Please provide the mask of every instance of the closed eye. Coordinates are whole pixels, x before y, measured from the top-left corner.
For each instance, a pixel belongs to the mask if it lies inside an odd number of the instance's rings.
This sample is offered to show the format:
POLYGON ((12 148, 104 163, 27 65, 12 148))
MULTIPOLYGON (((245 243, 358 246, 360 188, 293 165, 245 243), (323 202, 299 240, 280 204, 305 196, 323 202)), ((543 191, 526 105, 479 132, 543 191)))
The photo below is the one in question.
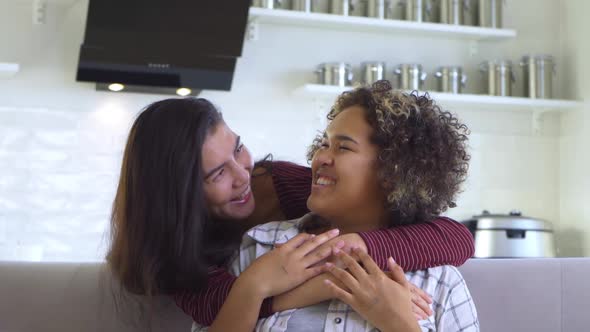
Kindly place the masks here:
POLYGON ((224 168, 220 169, 218 173, 214 176, 212 180, 214 181, 212 182, 216 182, 218 181, 223 177, 224 173, 224 168))

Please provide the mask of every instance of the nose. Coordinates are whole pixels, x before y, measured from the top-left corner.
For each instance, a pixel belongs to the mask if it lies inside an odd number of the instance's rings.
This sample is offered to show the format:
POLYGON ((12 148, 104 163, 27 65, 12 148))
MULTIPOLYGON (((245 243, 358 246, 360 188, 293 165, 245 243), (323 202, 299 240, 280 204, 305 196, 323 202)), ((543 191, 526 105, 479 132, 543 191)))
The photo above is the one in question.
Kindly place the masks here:
POLYGON ((334 162, 333 154, 331 149, 321 149, 317 150, 313 158, 312 163, 314 163, 318 165, 319 166, 328 166, 333 164, 334 162))
POLYGON ((238 188, 243 187, 249 183, 250 179, 250 173, 251 168, 250 164, 244 165, 241 164, 237 162, 234 165, 235 172, 234 183, 233 182, 234 187, 238 188))

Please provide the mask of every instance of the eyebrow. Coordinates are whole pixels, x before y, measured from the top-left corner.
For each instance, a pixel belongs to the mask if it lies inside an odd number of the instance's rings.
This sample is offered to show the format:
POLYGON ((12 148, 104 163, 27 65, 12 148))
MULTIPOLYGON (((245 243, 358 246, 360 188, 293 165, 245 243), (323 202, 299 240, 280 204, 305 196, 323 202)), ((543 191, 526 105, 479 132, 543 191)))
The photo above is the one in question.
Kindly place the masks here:
MULTIPOLYGON (((334 139, 342 141, 348 141, 352 142, 356 144, 360 144, 358 142, 349 136, 345 135, 336 135, 335 134, 334 139)), ((323 136, 323 138, 327 139, 328 138, 326 133, 324 133, 323 136)))
MULTIPOLYGON (((216 167, 210 171, 205 175, 204 180, 206 180, 216 173, 218 171, 223 168, 226 164, 226 162, 225 162, 220 165, 216 167)), ((240 136, 237 136, 234 148, 234 152, 237 150, 240 144, 241 138, 240 136)))

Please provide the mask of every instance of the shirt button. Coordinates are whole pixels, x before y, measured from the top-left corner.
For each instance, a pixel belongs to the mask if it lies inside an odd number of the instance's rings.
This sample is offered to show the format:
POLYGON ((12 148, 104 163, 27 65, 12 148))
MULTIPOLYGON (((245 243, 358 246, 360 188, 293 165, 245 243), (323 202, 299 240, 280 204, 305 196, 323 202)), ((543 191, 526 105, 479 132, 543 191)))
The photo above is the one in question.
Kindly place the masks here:
POLYGON ((342 321, 343 320, 339 317, 338 317, 334 319, 334 321, 336 324, 340 324, 342 321))

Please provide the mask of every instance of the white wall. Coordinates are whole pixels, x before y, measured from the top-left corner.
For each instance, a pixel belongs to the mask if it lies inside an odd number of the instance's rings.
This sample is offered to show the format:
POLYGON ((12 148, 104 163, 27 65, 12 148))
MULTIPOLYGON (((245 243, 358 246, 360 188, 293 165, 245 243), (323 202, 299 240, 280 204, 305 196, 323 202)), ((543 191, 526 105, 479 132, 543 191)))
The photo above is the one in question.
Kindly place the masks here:
MULTIPOLYGON (((128 128, 135 116, 144 105, 167 96, 96 92, 92 84, 74 82, 79 48, 83 34, 87 0, 63 0, 50 6, 49 21, 44 26, 31 26, 30 1, 2 0, 0 8, 0 62, 19 62, 23 69, 14 79, 0 80, 0 259, 57 260, 101 260, 104 253, 109 211, 118 175, 121 153, 128 128)), ((479 44, 479 54, 469 56, 469 42, 380 34, 359 33, 276 26, 261 26, 258 41, 247 41, 235 75, 232 92, 204 92, 202 96, 210 99, 220 106, 229 125, 240 134, 258 158, 271 151, 277 159, 286 159, 303 163, 305 148, 321 125, 323 113, 314 101, 295 97, 292 93, 295 88, 314 79, 313 70, 318 63, 329 61, 347 61, 357 66, 364 60, 384 60, 391 66, 404 62, 420 62, 430 73, 439 65, 462 64, 468 69, 471 81, 467 92, 481 91, 476 65, 484 60, 502 56, 517 60, 524 54, 541 52, 555 55, 561 67, 563 58, 561 2, 550 0, 509 0, 505 26, 518 29, 518 39, 509 41, 479 44)), ((541 135, 533 135, 531 128, 531 115, 527 113, 479 112, 454 109, 472 129, 471 144, 473 157, 470 177, 458 207, 448 214, 458 219, 464 219, 485 209, 503 213, 518 208, 528 215, 550 220, 559 228, 565 209, 574 210, 577 206, 560 204, 560 194, 567 190, 560 186, 564 138, 560 138, 560 117, 546 117, 541 135)), ((561 83, 567 79, 560 75, 557 86, 557 96, 574 96, 561 83)))
POLYGON ((565 83, 565 87, 571 92, 572 97, 586 100, 585 106, 575 112, 563 116, 561 120, 560 159, 560 231, 559 235, 563 253, 567 255, 590 255, 590 190, 590 150, 589 146, 590 140, 590 84, 590 44, 586 33, 590 30, 590 23, 585 15, 590 9, 590 2, 583 0, 569 0, 564 3, 562 14, 562 42, 566 71, 565 76, 572 78, 565 83))

